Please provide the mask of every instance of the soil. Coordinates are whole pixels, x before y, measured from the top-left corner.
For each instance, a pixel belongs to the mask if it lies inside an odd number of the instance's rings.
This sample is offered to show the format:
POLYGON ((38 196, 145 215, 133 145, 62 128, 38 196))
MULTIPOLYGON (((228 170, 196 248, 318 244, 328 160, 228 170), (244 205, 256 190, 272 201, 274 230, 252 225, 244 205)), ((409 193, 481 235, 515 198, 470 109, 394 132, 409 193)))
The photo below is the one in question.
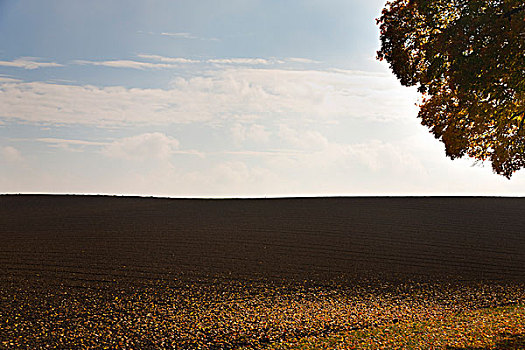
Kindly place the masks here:
POLYGON ((111 348, 203 348, 214 349, 246 347, 257 348, 265 344, 315 334, 323 334, 395 320, 411 314, 399 305, 409 305, 412 310, 428 306, 437 312, 521 302, 525 294, 525 198, 425 197, 382 197, 257 199, 172 199, 94 196, 4 195, 0 199, 0 345, 6 348, 97 347, 104 344, 111 348), (367 309, 375 302, 377 313, 369 310, 374 320, 347 316, 353 311, 367 309))

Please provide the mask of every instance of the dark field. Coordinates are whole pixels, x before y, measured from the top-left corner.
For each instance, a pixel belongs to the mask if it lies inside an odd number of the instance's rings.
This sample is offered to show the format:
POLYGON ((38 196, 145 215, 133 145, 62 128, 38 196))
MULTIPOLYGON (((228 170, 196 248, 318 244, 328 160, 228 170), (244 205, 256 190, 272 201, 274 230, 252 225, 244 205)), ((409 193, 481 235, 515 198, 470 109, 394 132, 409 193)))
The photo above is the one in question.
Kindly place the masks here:
MULTIPOLYGON (((303 338, 322 337, 428 317, 437 317, 480 308, 522 304, 525 299, 525 200, 514 198, 336 198, 237 200, 184 200, 118 197, 76 196, 11 196, 0 196, 0 346, 7 348, 128 348, 139 349, 172 348, 261 348, 296 342, 303 338)), ((525 325, 515 323, 518 338, 525 325)))

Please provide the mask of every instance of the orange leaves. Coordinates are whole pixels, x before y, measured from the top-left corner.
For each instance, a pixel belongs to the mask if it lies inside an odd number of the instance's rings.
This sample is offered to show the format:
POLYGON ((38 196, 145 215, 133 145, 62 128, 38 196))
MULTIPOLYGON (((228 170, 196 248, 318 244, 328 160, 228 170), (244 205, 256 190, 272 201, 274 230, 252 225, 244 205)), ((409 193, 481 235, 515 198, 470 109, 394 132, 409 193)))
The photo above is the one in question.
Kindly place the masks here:
POLYGON ((327 338, 304 339, 297 345, 289 344, 274 347, 278 349, 416 349, 479 349, 522 348, 525 344, 523 334, 525 326, 525 307, 519 307, 493 308, 489 309, 473 310, 457 313, 449 313, 444 317, 428 316, 418 320, 411 321, 346 332, 327 338))
POLYGON ((13 300, 4 297, 0 317, 1 334, 0 347, 15 348, 43 348, 47 346, 61 348, 187 349, 191 348, 208 349, 363 349, 428 348, 429 343, 439 346, 475 346, 498 343, 499 334, 517 334, 525 328, 525 309, 516 305, 499 309, 493 306, 503 302, 525 301, 523 286, 501 287, 491 285, 457 286, 412 284, 376 288, 353 286, 313 287, 280 285, 261 283, 227 284, 190 284, 186 287, 161 285, 155 287, 133 286, 126 290, 70 289, 67 294, 56 293, 53 297, 46 298, 44 292, 26 293, 25 289, 9 292, 17 295, 19 303, 7 304, 13 300))
POLYGON ((523 53, 525 49, 525 22, 523 16, 525 9, 521 0, 499 1, 433 0, 429 1, 414 1, 407 7, 404 1, 394 1, 383 13, 378 22, 380 26, 381 49, 377 54, 378 59, 386 60, 402 84, 407 86, 418 85, 419 92, 428 93, 428 98, 421 107, 419 115, 424 125, 428 126, 433 134, 445 144, 447 155, 453 158, 468 155, 480 160, 488 159, 492 164, 494 171, 507 177, 525 166, 525 135, 514 131, 515 120, 507 116, 519 105, 518 114, 524 111, 525 64, 523 53))

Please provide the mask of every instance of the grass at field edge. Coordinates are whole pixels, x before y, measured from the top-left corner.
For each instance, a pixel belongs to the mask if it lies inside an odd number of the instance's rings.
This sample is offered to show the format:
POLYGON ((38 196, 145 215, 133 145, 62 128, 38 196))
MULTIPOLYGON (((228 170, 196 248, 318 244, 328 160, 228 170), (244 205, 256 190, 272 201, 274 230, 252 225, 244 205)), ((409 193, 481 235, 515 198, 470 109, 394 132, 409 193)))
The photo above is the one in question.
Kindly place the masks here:
POLYGON ((421 315, 413 319, 397 321, 393 323, 347 331, 326 337, 309 337, 282 344, 272 344, 266 349, 277 350, 292 349, 296 350, 323 349, 437 349, 460 350, 519 349, 525 349, 525 304, 491 308, 486 308, 443 315, 421 315))

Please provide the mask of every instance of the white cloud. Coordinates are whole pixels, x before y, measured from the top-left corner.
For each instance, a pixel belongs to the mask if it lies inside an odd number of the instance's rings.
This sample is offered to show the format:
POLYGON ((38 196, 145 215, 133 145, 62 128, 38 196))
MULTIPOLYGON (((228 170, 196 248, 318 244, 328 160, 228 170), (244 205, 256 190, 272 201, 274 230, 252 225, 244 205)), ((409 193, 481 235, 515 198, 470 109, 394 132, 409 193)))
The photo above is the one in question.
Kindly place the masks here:
POLYGON ((61 83, 73 84, 77 82, 78 81, 66 79, 50 79, 46 81, 50 83, 54 83, 63 84, 61 83))
POLYGON ((198 60, 190 59, 186 58, 174 57, 168 57, 157 55, 143 54, 139 54, 138 57, 140 58, 170 63, 196 63, 201 62, 198 60))
POLYGON ((270 134, 264 126, 257 124, 253 124, 248 126, 240 123, 236 123, 232 126, 231 130, 234 142, 239 145, 245 142, 264 143, 268 142, 270 134))
MULTIPOLYGON (((72 139, 48 138, 38 138, 33 141, 41 142, 47 144, 51 147, 58 149, 64 150, 70 152, 82 152, 88 147, 99 147, 104 146, 108 144, 108 142, 102 142, 82 140, 72 139)), ((20 141, 32 141, 34 140, 28 139, 17 139, 20 141)))
POLYGON ((22 82, 21 81, 20 79, 13 78, 2 76, 0 76, 0 83, 18 82, 22 82))
POLYGON ((284 61, 274 59, 252 58, 230 58, 218 59, 198 60, 186 58, 174 57, 169 57, 157 55, 143 54, 139 54, 137 57, 147 60, 158 62, 147 62, 132 60, 110 60, 100 61, 78 60, 73 61, 72 63, 82 65, 89 65, 110 67, 117 68, 140 69, 140 70, 149 69, 171 69, 180 68, 180 64, 193 64, 197 63, 218 65, 251 66, 263 65, 265 66, 285 63, 284 61))
POLYGON ((285 63, 280 60, 274 60, 259 58, 225 58, 223 59, 211 59, 207 60, 208 63, 219 64, 243 65, 270 65, 280 63, 285 63))
POLYGON ((167 160, 179 147, 179 141, 162 133, 157 132, 153 133, 148 133, 119 139, 105 146, 102 153, 110 157, 121 158, 131 160, 141 160, 156 159, 167 160))
POLYGON ((83 65, 103 66, 115 68, 121 68, 142 69, 140 70, 149 69, 164 69, 177 68, 178 66, 174 64, 160 63, 154 63, 137 61, 129 60, 119 60, 97 61, 77 60, 72 63, 83 65))
POLYGON ((370 170, 375 172, 384 170, 388 173, 393 174, 400 173, 413 174, 421 174, 426 173, 425 167, 418 156, 417 158, 412 149, 415 145, 409 145, 402 142, 398 143, 385 142, 378 140, 373 140, 369 142, 353 145, 349 145, 347 150, 350 158, 355 160, 366 166, 370 170))
POLYGON ((283 156, 289 156, 293 157, 306 153, 303 151, 292 150, 280 149, 269 149, 271 150, 252 151, 248 150, 234 151, 213 152, 207 154, 225 154, 229 155, 250 156, 264 157, 283 156))
POLYGON ((0 155, 1 153, 3 159, 9 162, 20 162, 24 159, 22 155, 19 150, 14 147, 10 146, 5 146, 0 149, 0 155))
POLYGON ((92 146, 103 146, 109 144, 106 142, 100 142, 81 140, 71 139, 49 138, 37 138, 36 141, 52 144, 58 145, 60 144, 71 145, 92 146))
MULTIPOLYGON (((118 193, 172 196, 265 196, 370 194, 375 195, 404 194, 500 194, 515 195, 523 193, 525 174, 518 173, 511 182, 491 174, 490 169, 470 168, 468 160, 450 161, 443 156, 442 149, 426 134, 391 142, 375 140, 352 144, 329 142, 312 150, 302 149, 287 150, 249 151, 220 151, 207 153, 205 160, 193 159, 186 164, 187 157, 171 157, 175 154, 191 152, 178 149, 178 141, 162 133, 151 133, 122 138, 102 145, 94 144, 100 149, 83 148, 82 161, 71 167, 67 162, 61 162, 60 148, 52 159, 39 163, 35 154, 27 154, 28 162, 6 163, 5 154, 20 154, 8 147, 0 147, 0 163, 5 164, 0 169, 0 189, 5 192, 15 192, 118 193), (94 170, 102 165, 108 172, 101 172, 94 170), (113 168, 107 164, 119 164, 113 168), (416 139, 423 136, 425 140, 416 139)), ((59 139, 42 139, 42 142, 72 145, 92 145, 91 141, 59 139)), ((311 129, 292 129, 294 137, 300 140, 308 139, 311 129)))
POLYGON ((162 32, 161 35, 165 36, 169 36, 182 38, 189 39, 196 39, 198 38, 190 33, 184 32, 173 33, 167 32, 162 32))
MULTIPOLYGON (((434 176, 439 179, 439 175, 429 174, 424 161, 425 157, 417 154, 412 146, 401 142, 393 143, 371 140, 372 141, 356 144, 345 144, 333 142, 321 142, 315 150, 302 143, 303 149, 289 150, 227 152, 233 156, 238 156, 233 160, 219 163, 207 171, 193 176, 200 178, 203 190, 215 195, 226 194, 230 196, 243 195, 261 196, 268 195, 346 194, 408 193, 421 192, 428 188, 428 181, 440 182, 428 179, 434 176), (255 157, 260 160, 253 163, 255 157)), ((310 132, 304 130, 296 132, 296 136, 302 140, 307 139, 310 132)))
POLYGON ((188 32, 163 32, 159 35, 177 38, 187 39, 196 40, 218 41, 220 40, 217 38, 210 38, 200 37, 188 32))
POLYGON ((292 146, 300 149, 311 150, 322 149, 326 148, 328 144, 328 140, 322 134, 317 131, 307 130, 308 131, 299 132, 284 124, 279 126, 279 130, 278 135, 286 142, 292 146))
POLYGON ((64 65, 53 62, 39 62, 39 58, 31 57, 24 57, 9 61, 0 61, 0 66, 13 67, 26 69, 31 70, 39 68, 54 67, 61 67, 64 65))
POLYGON ((212 118, 211 111, 196 104, 192 104, 192 98, 190 94, 183 91, 154 89, 128 89, 121 87, 110 87, 100 88, 92 86, 83 86, 52 84, 37 82, 30 83, 13 83, 0 85, 0 104, 2 108, 0 116, 4 118, 21 120, 32 123, 79 124, 95 125, 100 127, 112 125, 147 124, 183 123, 208 119, 212 118))
POLYGON ((413 140, 384 141, 375 139, 369 141, 357 143, 350 142, 346 143, 331 141, 319 131, 307 129, 303 127, 295 128, 289 125, 281 124, 276 135, 293 150, 285 149, 280 152, 261 154, 265 158, 268 165, 271 169, 278 169, 291 171, 295 169, 302 169, 307 174, 306 178, 326 178, 328 182, 330 177, 353 177, 356 171, 361 172, 359 176, 366 178, 370 174, 377 174, 381 172, 393 176, 421 174, 426 174, 425 166, 421 160, 425 158, 423 150, 420 155, 414 147, 413 140))
POLYGON ((417 97, 415 90, 400 87, 394 77, 348 72, 318 71, 313 70, 299 71, 272 69, 231 68, 209 71, 187 78, 176 78, 169 89, 143 89, 137 88, 84 86, 35 82, 16 82, 0 83, 0 117, 7 119, 16 119, 32 123, 87 124, 101 126, 139 124, 156 125, 174 123, 205 122, 221 124, 226 120, 245 120, 270 119, 277 123, 284 120, 299 120, 303 123, 333 122, 339 119, 357 118, 368 120, 401 120, 414 117, 416 110, 414 103, 417 97))
POLYGON ((178 184, 185 183, 184 190, 199 196, 225 196, 229 197, 252 196, 256 193, 260 196, 262 195, 283 192, 290 185, 286 179, 282 179, 270 169, 259 166, 251 166, 241 161, 236 160, 230 161, 222 162, 211 167, 205 172, 191 172, 183 174, 176 174, 178 184))
POLYGON ((320 63, 322 62, 306 58, 294 57, 290 57, 286 60, 290 62, 298 63, 313 64, 320 63))
MULTIPOLYGON (((152 54, 139 54, 136 56, 142 59, 157 62, 147 62, 131 60, 108 60, 100 61, 78 60, 73 61, 73 64, 102 66, 118 68, 143 69, 169 69, 180 68, 180 64, 197 64, 195 63, 206 64, 232 66, 260 66, 281 65, 287 63, 295 63, 312 64, 321 62, 305 58, 294 58, 294 57, 282 59, 272 58, 215 58, 202 60, 179 57, 170 57, 152 54)), ((186 33, 178 33, 181 34, 188 34, 186 33)))
MULTIPOLYGON (((174 154, 179 154, 192 155, 201 158, 205 157, 204 153, 196 150, 188 149, 184 150, 178 149, 179 145, 177 140, 169 137, 161 133, 146 133, 116 140, 103 142, 74 139, 46 138, 40 138, 34 139, 34 141, 46 143, 54 147, 63 149, 68 151, 79 152, 85 151, 85 146, 102 148, 102 153, 108 156, 129 159, 141 159, 145 158, 140 152, 135 156, 130 152, 134 147, 145 150, 149 147, 153 149, 157 148, 158 153, 150 158, 165 158, 169 155, 174 154)), ((33 141, 33 139, 13 139, 19 141, 33 141)))

